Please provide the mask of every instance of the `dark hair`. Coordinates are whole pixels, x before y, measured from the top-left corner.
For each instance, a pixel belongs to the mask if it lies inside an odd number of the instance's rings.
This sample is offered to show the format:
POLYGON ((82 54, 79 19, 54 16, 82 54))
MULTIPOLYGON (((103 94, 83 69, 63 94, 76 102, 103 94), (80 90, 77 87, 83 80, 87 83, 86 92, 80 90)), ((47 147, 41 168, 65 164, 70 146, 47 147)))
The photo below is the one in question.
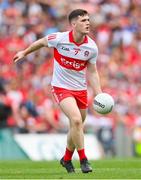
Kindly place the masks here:
POLYGON ((81 9, 76 9, 74 10, 69 14, 68 19, 70 23, 73 19, 78 17, 79 16, 83 16, 88 14, 89 13, 85 10, 81 9))

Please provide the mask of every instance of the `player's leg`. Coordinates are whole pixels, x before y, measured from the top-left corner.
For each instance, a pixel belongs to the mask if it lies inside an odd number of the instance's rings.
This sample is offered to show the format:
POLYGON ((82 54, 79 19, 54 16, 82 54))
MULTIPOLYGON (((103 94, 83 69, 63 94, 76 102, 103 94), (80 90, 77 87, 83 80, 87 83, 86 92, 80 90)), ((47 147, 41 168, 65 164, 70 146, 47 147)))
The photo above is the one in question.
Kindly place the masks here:
MULTIPOLYGON (((75 146, 72 140, 70 129, 69 130, 67 136, 67 146, 64 158, 66 160, 71 160, 72 158, 73 153, 75 149, 75 146)), ((82 121, 83 123, 85 121, 87 110, 85 109, 80 109, 80 110, 82 121)), ((71 124, 70 125, 71 127, 71 124)))
POLYGON ((76 149, 78 150, 84 147, 84 141, 83 126, 81 114, 76 102, 76 100, 72 97, 68 97, 64 99, 60 102, 60 106, 62 110, 68 118, 70 122, 69 132, 72 139, 73 144, 74 144, 76 149))
POLYGON ((66 161, 71 161, 72 159, 73 154, 75 149, 75 146, 72 140, 70 129, 69 130, 67 136, 67 144, 65 153, 63 159, 66 161))
MULTIPOLYGON (((85 90, 81 91, 77 91, 73 92, 73 94, 76 100, 77 104, 77 105, 79 109, 80 115, 81 113, 82 124, 85 124, 82 122, 84 122, 86 117, 88 104, 87 101, 87 91, 85 90)), ((80 162, 84 159, 87 159, 85 152, 84 146, 83 149, 81 149, 78 151, 80 162)), ((84 134, 83 132, 83 136, 84 138, 84 134)))
POLYGON ((72 161, 71 163, 72 158, 75 148, 75 146, 72 140, 71 133, 69 129, 67 136, 67 145, 65 153, 63 157, 60 161, 60 163, 61 163, 63 167, 65 167, 68 173, 76 172, 75 171, 74 167, 72 163, 72 161))
POLYGON ((75 99, 71 97, 67 97, 63 102, 62 100, 60 104, 61 108, 68 118, 69 118, 70 122, 70 127, 68 137, 69 135, 69 140, 67 145, 70 149, 74 150, 74 146, 75 146, 78 152, 80 160, 80 163, 81 169, 83 173, 87 173, 92 171, 92 169, 89 164, 87 158, 85 154, 84 145, 84 141, 83 124, 84 119, 85 121, 86 115, 86 110, 81 110, 79 109, 75 99), (69 106, 69 110, 68 108, 69 106))
MULTIPOLYGON (((93 172, 92 171, 92 169, 86 157, 84 148, 79 150, 78 151, 78 152, 80 160, 80 166, 83 173, 93 172)), ((74 151, 75 147, 73 143, 73 142, 70 131, 69 131, 68 135, 67 144, 67 148, 71 150, 71 152, 74 151)), ((81 116, 82 120, 83 124, 85 120, 86 119, 87 109, 79 109, 80 111, 81 116)), ((68 154, 67 152, 66 154, 68 154)))
POLYGON ((75 146, 72 140, 71 132, 69 128, 69 130, 67 136, 67 149, 71 152, 72 152, 71 154, 70 152, 70 157, 66 157, 65 159, 67 160, 71 160, 72 158, 72 156, 75 149, 75 146))
MULTIPOLYGON (((66 169, 69 173, 74 172, 74 168, 71 161, 73 153, 75 149, 74 142, 73 144, 70 130, 69 128, 67 139, 67 145, 65 154, 61 160, 60 161, 60 162, 66 169)), ((52 87, 52 91, 54 98, 59 105, 60 103, 60 102, 69 97, 73 97, 71 93, 69 93, 71 92, 65 89, 56 87, 52 87)), ((68 103, 66 106, 67 107, 69 107, 68 103)), ((71 122, 70 125, 71 127, 71 122)))
POLYGON ((71 151, 73 155, 74 148, 78 149, 76 150, 83 149, 84 149, 84 143, 83 126, 81 114, 78 108, 76 101, 73 97, 67 97, 60 102, 60 106, 62 110, 68 118, 70 123, 68 135, 68 138, 66 152, 64 158, 60 161, 62 165, 66 168, 68 172, 72 172, 72 163, 70 161, 72 160, 66 160, 66 157, 67 155, 69 159, 71 155, 71 151), (64 159, 65 157, 65 161, 64 159))
POLYGON ((87 109, 79 109, 80 111, 83 123, 84 123, 84 122, 86 118, 87 113, 87 109))
POLYGON ((67 146, 69 150, 74 151, 75 150, 75 146, 72 140, 70 129, 68 130, 67 139, 67 146))
MULTIPOLYGON (((69 129, 67 136, 67 148, 72 152, 75 150, 75 146, 72 140, 71 134, 69 129)), ((85 109, 80 109, 81 116, 82 120, 82 122, 84 122, 86 118, 87 110, 85 109)))
POLYGON ((61 164, 66 168, 68 172, 74 172, 74 170, 71 160, 75 148, 75 146, 78 151, 78 152, 80 159, 86 159, 85 153, 84 150, 84 141, 83 126, 83 122, 85 119, 86 115, 87 101, 87 92, 85 91, 86 92, 83 91, 82 93, 78 92, 72 95, 72 91, 71 94, 68 90, 57 88, 54 87, 52 92, 57 102, 61 102, 59 103, 64 113, 66 114, 70 121, 70 126, 68 134, 67 142, 67 146, 65 156, 64 156, 67 161, 65 162, 68 162, 64 164, 64 158, 61 159, 61 164), (74 128, 75 126, 77 127, 78 126, 79 128, 74 128), (73 95, 76 97, 74 99, 73 95), (76 132, 77 133, 73 133, 73 131, 76 132), (76 134, 79 132, 79 135, 76 134), (82 109, 82 110, 79 109, 83 108, 82 109), (81 129, 81 131, 78 130, 81 129))
MULTIPOLYGON (((90 163, 89 163, 87 158, 83 158, 85 159, 80 159, 80 165, 82 172, 86 173, 91 172, 92 172, 92 167, 91 169, 90 163)), ((87 112, 87 110, 85 109, 80 109, 80 111, 83 123, 83 125, 86 118, 87 112)))

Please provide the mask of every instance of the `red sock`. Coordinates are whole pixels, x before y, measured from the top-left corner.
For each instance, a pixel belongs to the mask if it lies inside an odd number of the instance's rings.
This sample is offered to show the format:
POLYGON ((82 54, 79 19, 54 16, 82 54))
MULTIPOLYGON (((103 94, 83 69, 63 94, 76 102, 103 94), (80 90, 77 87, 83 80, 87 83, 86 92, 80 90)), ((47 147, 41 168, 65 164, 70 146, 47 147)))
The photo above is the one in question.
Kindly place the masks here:
POLYGON ((86 159, 87 158, 85 154, 85 150, 83 149, 79 150, 78 149, 78 153, 80 161, 83 159, 86 159))
POLYGON ((73 156, 74 151, 70 151, 67 147, 65 153, 65 154, 63 158, 65 162, 66 161, 73 159, 72 158, 72 154, 73 156))

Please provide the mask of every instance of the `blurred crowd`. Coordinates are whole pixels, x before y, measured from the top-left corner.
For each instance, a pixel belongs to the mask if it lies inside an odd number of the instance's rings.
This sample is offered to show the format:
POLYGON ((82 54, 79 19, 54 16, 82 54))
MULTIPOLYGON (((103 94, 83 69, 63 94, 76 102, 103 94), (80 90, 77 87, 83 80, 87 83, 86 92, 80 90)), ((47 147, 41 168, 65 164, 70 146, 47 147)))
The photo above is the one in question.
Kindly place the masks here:
MULTIPOLYGON (((141 0, 63 0, 59 1, 55 0, 0 0, 0 128, 7 127, 14 128, 16 132, 24 133, 63 132, 67 131, 67 122, 66 118, 61 112, 58 106, 53 101, 50 84, 52 74, 53 58, 53 50, 44 48, 28 56, 18 63, 14 64, 12 59, 16 52, 25 48, 38 39, 51 33, 70 30, 67 18, 68 13, 75 8, 81 8, 85 9, 90 13, 91 23, 91 31, 90 35, 97 43, 99 50, 99 55, 97 63, 103 91, 111 94, 115 100, 115 106, 113 112, 108 115, 104 116, 96 114, 93 109, 91 95, 92 90, 89 85, 89 104, 88 115, 84 130, 88 132, 103 128, 109 128, 111 133, 117 124, 122 123, 127 127, 128 134, 137 127, 141 133, 141 80, 140 76, 141 62, 141 0)), ((135 132, 134 139, 141 141, 141 136, 135 132)), ((102 138, 100 132, 99 130, 99 137, 102 138)), ((112 138, 112 134, 108 137, 112 138)))

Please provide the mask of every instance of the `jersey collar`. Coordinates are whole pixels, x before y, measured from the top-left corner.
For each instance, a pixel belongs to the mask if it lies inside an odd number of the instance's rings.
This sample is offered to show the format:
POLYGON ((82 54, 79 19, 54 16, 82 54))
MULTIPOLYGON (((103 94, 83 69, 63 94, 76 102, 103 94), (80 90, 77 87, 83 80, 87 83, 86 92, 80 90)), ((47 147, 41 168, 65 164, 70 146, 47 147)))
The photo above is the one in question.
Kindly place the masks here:
POLYGON ((78 46, 79 46, 85 43, 88 43, 88 39, 87 36, 85 36, 84 41, 82 43, 78 43, 74 41, 73 35, 73 31, 70 31, 69 34, 69 41, 73 43, 78 46))

